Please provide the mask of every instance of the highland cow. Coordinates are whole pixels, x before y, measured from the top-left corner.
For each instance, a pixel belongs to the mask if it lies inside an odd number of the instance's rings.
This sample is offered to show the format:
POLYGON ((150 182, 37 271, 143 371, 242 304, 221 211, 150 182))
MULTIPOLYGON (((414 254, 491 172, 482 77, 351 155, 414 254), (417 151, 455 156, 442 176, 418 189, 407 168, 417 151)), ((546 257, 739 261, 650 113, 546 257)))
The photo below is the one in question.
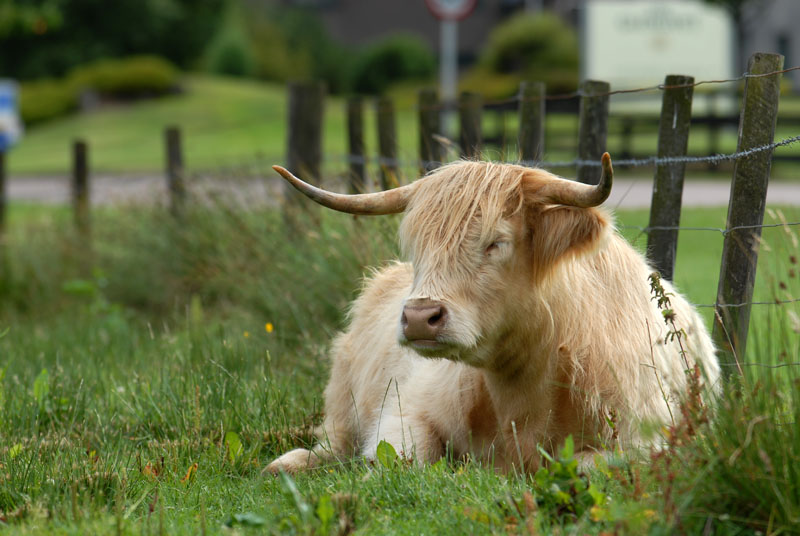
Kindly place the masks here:
POLYGON ((544 170, 490 162, 461 161, 442 166, 416 182, 390 191, 356 195, 336 194, 308 185, 276 165, 275 169, 296 188, 321 205, 348 213, 375 215, 405 212, 399 231, 401 249, 408 262, 393 263, 372 275, 349 312, 349 326, 331 345, 331 377, 325 392, 325 417, 313 450, 295 449, 272 461, 266 471, 297 471, 330 460, 361 456, 374 459, 380 441, 391 443, 402 456, 422 463, 435 461, 447 453, 484 461, 502 469, 534 470, 540 463, 540 449, 552 452, 570 435, 584 461, 598 451, 654 443, 642 430, 644 423, 669 424, 687 387, 687 367, 700 366, 704 385, 713 390, 719 379, 719 368, 707 329, 695 309, 667 282, 663 282, 682 337, 676 340, 652 296, 648 278, 653 270, 644 257, 616 232, 611 215, 599 206, 610 194, 613 173, 609 155, 604 154, 600 181, 595 187, 559 178, 544 170))

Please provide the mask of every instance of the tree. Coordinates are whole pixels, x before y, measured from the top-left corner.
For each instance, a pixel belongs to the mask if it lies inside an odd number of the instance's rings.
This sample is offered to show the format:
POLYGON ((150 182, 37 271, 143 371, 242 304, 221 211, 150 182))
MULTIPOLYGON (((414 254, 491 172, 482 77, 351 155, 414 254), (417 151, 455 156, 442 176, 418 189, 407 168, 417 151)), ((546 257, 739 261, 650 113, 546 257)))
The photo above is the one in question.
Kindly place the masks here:
POLYGON ((0 74, 24 79, 59 76, 78 64, 105 57, 114 57, 138 54, 155 54, 163 56, 184 67, 188 66, 200 56, 210 35, 215 33, 226 0, 85 0, 0 0, 0 37, 3 43, 0 49, 0 74))

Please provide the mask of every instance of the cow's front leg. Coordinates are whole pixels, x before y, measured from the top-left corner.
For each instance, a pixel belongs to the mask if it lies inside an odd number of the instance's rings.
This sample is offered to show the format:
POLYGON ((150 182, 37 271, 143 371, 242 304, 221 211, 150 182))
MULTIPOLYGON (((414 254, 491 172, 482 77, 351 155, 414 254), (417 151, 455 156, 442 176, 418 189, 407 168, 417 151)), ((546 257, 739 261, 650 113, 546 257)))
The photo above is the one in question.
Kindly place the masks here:
POLYGON ((502 427, 503 447, 503 454, 499 459, 499 465, 505 472, 518 471, 533 473, 541 466, 541 456, 539 449, 545 436, 539 423, 527 416, 518 419, 507 420, 502 427))
POLYGON ((377 459, 377 450, 381 440, 391 444, 400 457, 421 464, 434 462, 443 456, 444 450, 442 439, 435 432, 432 426, 422 417, 408 414, 400 415, 393 414, 387 415, 383 414, 374 428, 365 439, 363 454, 367 459, 373 460, 377 459))

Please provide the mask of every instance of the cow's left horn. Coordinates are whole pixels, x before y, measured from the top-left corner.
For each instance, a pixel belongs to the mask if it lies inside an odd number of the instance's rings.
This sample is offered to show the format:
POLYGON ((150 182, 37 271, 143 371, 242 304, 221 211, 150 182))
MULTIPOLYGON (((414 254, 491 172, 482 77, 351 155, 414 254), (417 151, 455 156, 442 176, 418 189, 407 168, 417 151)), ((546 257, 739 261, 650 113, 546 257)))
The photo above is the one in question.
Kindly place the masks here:
POLYGON ((557 180, 549 183, 540 191, 541 195, 551 203, 556 204, 569 205, 584 208, 598 206, 607 199, 611 191, 613 180, 613 171, 610 154, 606 152, 602 155, 601 162, 602 173, 598 185, 588 185, 568 180, 557 180))
POLYGON ((283 167, 275 165, 273 169, 295 188, 312 200, 328 208, 342 212, 360 215, 383 215, 403 212, 408 204, 414 187, 414 183, 393 189, 374 193, 348 195, 335 193, 316 187, 305 182, 295 176, 283 167))

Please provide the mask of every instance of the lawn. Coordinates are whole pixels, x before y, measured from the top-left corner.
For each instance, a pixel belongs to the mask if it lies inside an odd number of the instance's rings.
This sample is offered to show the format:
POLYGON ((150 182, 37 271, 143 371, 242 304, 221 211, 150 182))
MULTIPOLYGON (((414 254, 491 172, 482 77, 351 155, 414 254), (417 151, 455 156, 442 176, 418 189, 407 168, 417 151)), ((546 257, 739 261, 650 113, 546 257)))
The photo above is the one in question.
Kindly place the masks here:
MULTIPOLYGON (((322 394, 327 374, 326 347, 367 269, 395 256, 396 217, 355 219, 337 214, 319 214, 299 231, 287 232, 281 216, 270 211, 246 212, 222 201, 215 207, 194 207, 178 222, 157 208, 106 208, 95 211, 91 251, 73 235, 67 210, 12 205, 0 303, 0 525, 7 534, 81 534, 314 533, 408 534, 515 533, 643 534, 698 533, 708 525, 715 534, 790 531, 800 512, 800 437, 792 423, 800 411, 786 380, 799 381, 795 367, 748 369, 748 381, 731 404, 723 403, 716 426, 704 426, 692 442, 670 453, 674 469, 648 457, 615 462, 584 477, 571 472, 568 452, 561 453, 564 464, 533 477, 500 474, 470 461, 446 460, 422 469, 408 467, 388 454, 373 466, 359 461, 289 478, 262 477, 264 463, 291 447, 307 444, 320 417, 322 394)), ((723 235, 713 231, 686 231, 680 237, 676 281, 695 303, 713 303, 723 235)), ((754 310, 750 362, 798 362, 795 305, 754 310)), ((798 251, 793 229, 767 228, 756 297, 768 299, 778 293, 800 291, 789 257, 798 251)), ((642 247, 645 212, 623 212, 617 217, 625 235, 642 247)), ((725 210, 685 210, 683 225, 720 228, 725 210)))
MULTIPOLYGON (((255 165, 257 170, 285 160, 286 146, 287 94, 285 86, 259 82, 193 75, 185 77, 183 93, 156 100, 104 107, 90 113, 74 115, 30 128, 20 144, 8 156, 8 166, 12 175, 65 174, 71 169, 69 147, 72 140, 82 137, 89 142, 91 169, 98 173, 162 173, 164 168, 163 129, 169 125, 178 125, 183 129, 185 161, 189 170, 239 169, 255 165)), ((392 93, 396 108, 399 158, 407 163, 403 169, 408 176, 414 176, 418 155, 416 97, 416 87, 406 87, 392 93)), ((332 97, 326 103, 323 133, 327 174, 340 173, 346 168, 347 141, 343 99, 332 97)), ((577 118, 573 115, 550 115, 547 120, 546 159, 552 161, 573 159, 576 153, 577 118)), ((487 146, 486 155, 493 159, 516 159, 515 137, 518 121, 515 113, 507 113, 501 118, 506 130, 506 146, 487 146)), ((656 130, 636 132, 631 149, 637 154, 655 154, 657 142, 656 130)), ((367 99, 365 109, 367 154, 376 154, 377 140, 372 103, 367 99)), ((693 129, 689 144, 690 154, 706 154, 709 149, 706 132, 700 127, 693 129)), ((726 129, 721 132, 719 150, 727 153, 736 150, 736 129, 726 129)), ((621 153, 620 130, 615 122, 610 128, 609 147, 613 156, 621 153)), ((498 117, 486 113, 483 127, 487 137, 499 134, 498 117)), ((784 126, 779 119, 776 139, 797 135, 797 128, 789 125, 784 126)), ((794 178, 797 171, 795 165, 776 166, 776 176, 794 178)), ((778 154, 800 154, 799 144, 778 149, 778 154)), ((650 167, 633 172, 651 174, 650 167)), ((793 106, 787 106, 788 113, 794 113, 793 106)), ((458 154, 452 151, 448 158, 455 158, 458 154)), ((724 177, 731 176, 725 167, 724 177)))

